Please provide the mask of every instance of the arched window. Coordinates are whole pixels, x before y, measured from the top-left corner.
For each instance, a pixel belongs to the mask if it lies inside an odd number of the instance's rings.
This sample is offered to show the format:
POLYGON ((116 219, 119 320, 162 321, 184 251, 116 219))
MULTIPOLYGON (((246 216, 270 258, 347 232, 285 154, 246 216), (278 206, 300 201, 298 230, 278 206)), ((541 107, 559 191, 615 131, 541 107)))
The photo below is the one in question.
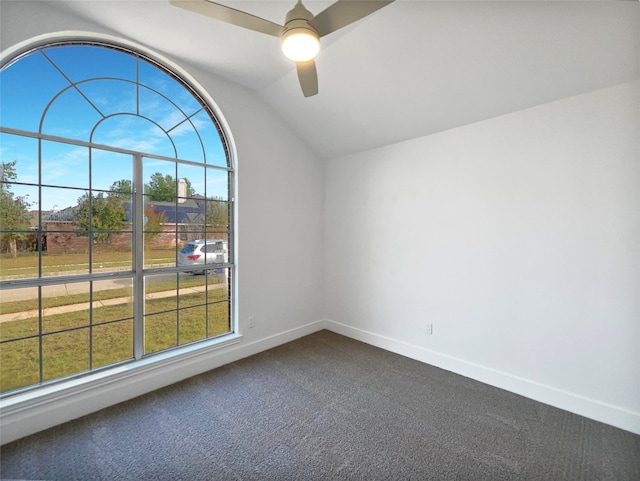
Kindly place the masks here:
POLYGON ((1 110, 0 125, 1 180, 0 187, 0 318, 1 392, 6 394, 135 361, 154 354, 233 333, 232 286, 234 260, 233 241, 233 168, 228 137, 206 94, 166 65, 131 48, 96 42, 62 42, 40 46, 11 59, 4 59, 0 75, 1 110))

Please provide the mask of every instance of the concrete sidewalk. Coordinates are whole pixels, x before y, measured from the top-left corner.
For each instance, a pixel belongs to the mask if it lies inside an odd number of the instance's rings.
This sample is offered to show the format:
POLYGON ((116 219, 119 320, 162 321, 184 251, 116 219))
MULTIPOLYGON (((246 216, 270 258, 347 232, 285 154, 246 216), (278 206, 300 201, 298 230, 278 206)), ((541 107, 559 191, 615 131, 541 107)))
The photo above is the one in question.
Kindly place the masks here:
MULTIPOLYGON (((47 308, 43 309, 42 315, 43 317, 72 312, 87 310, 91 307, 96 308, 110 306, 127 304, 132 302, 132 297, 118 297, 120 298, 107 299, 99 301, 81 303, 47 308)), ((30 310, 12 313, 0 314, 0 323, 4 322, 28 319, 38 317, 39 310, 30 310)), ((144 299, 149 300, 173 297, 176 296, 176 290, 171 290, 152 293, 146 295, 144 299)), ((178 293, 180 295, 204 292, 207 286, 198 286, 194 287, 180 289, 178 293)), ((227 284, 222 283, 218 284, 209 284, 209 289, 217 289, 224 288, 227 284)))

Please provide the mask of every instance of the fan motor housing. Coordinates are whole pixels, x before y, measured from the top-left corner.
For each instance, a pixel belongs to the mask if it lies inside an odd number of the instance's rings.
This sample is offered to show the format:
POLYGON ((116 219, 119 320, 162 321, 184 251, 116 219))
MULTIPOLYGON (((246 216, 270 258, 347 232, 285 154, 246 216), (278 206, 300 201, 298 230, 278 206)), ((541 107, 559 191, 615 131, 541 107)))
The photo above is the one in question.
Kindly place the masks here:
POLYGON ((299 32, 301 34, 306 33, 313 36, 319 41, 319 36, 317 31, 308 22, 313 18, 313 14, 308 10, 304 6, 300 1, 286 14, 285 21, 281 36, 282 43, 286 39, 284 38, 299 32), (294 30, 297 32, 290 32, 294 30))
POLYGON ((313 18, 313 14, 304 7, 301 3, 297 3, 294 8, 287 13, 286 17, 286 21, 281 34, 281 46, 283 51, 287 57, 295 61, 306 61, 314 58, 317 54, 319 50, 320 38, 317 31, 309 24, 309 20, 313 18), (291 47, 286 44, 297 42, 303 42, 309 50, 308 54, 306 53, 302 56, 298 56, 298 52, 292 53, 291 47), (295 41, 292 37, 296 37, 295 41))

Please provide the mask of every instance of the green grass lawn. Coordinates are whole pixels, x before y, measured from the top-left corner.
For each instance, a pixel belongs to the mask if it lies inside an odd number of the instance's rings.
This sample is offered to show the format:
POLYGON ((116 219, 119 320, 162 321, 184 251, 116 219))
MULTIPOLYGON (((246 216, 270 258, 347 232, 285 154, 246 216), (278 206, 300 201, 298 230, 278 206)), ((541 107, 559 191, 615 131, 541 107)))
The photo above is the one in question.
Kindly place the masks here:
MULTIPOLYGON (((95 289, 92 297, 87 293, 42 298, 42 307, 37 300, 3 301, 0 307, 0 314, 28 312, 64 306, 87 304, 87 309, 44 316, 40 327, 38 317, 0 322, 0 341, 11 341, 0 344, 0 393, 40 383, 40 359, 42 359, 42 382, 73 375, 133 358, 133 313, 131 288, 95 289), (97 306, 89 301, 110 301, 116 305, 97 306)), ((181 294, 159 299, 146 299, 144 326, 145 354, 151 353, 226 333, 230 331, 228 290, 221 288, 209 288, 208 293, 181 294)), ((42 275, 63 274, 71 271, 88 270, 88 254, 45 255, 42 256, 42 275)), ((36 277, 38 273, 38 257, 36 253, 13 258, 0 258, 0 279, 36 277)), ((218 282, 214 276, 180 276, 177 281, 146 284, 145 293, 171 292, 218 282)), ((108 247, 101 247, 94 252, 94 268, 114 269, 131 266, 131 252, 109 251, 108 247)), ((175 250, 145 250, 145 266, 175 263, 175 250)))
MULTIPOLYGON (((74 294, 63 296, 43 298, 43 308, 55 307, 80 303, 89 302, 90 298, 88 293, 84 294, 74 294)), ((34 299, 19 301, 2 301, 0 308, 0 314, 4 314, 34 310, 38 310, 38 298, 34 299)), ((97 290, 93 292, 93 301, 104 300, 122 297, 130 297, 132 294, 131 289, 123 288, 113 289, 97 290)), ((184 276, 180 278, 180 289, 198 286, 203 286, 205 282, 205 276, 194 276, 190 277, 184 276)), ((176 289, 176 282, 164 282, 148 285, 146 288, 146 293, 153 293, 176 289)))
MULTIPOLYGON (((89 316, 86 310, 54 315, 43 318, 42 355, 43 381, 50 380, 88 371, 102 366, 132 359, 133 355, 133 328, 132 309, 129 302, 112 306, 93 308, 94 325, 89 326, 89 316), (95 324, 95 319, 106 321, 95 324)), ((210 289, 207 299, 201 293, 180 295, 180 308, 176 310, 176 297, 146 300, 145 308, 150 314, 145 316, 145 354, 165 349, 229 332, 229 305, 226 289, 210 289)), ((38 317, 0 323, 0 340, 20 339, 0 345, 0 391, 4 392, 40 383, 39 365, 40 349, 38 337, 28 338, 39 333, 38 317)), ((203 278, 193 277, 193 285, 203 284, 203 278)), ((160 284, 153 286, 156 293, 167 287, 160 284)), ((70 297, 63 297, 64 305, 72 304, 70 297)), ((118 294, 113 291, 101 291, 101 293, 118 294)))
MULTIPOLYGON (((72 253, 68 254, 42 254, 42 269, 43 275, 61 274, 71 271, 84 270, 88 272, 89 256, 85 253, 72 253)), ((22 278, 37 277, 38 273, 38 252, 25 253, 15 258, 5 257, 0 257, 0 279, 22 278)), ((132 251, 111 251, 103 247, 94 251, 93 269, 117 270, 119 268, 132 268, 132 251)), ((176 253, 175 249, 145 249, 144 255, 145 261, 145 266, 149 267, 154 265, 170 263, 175 263, 176 253)))

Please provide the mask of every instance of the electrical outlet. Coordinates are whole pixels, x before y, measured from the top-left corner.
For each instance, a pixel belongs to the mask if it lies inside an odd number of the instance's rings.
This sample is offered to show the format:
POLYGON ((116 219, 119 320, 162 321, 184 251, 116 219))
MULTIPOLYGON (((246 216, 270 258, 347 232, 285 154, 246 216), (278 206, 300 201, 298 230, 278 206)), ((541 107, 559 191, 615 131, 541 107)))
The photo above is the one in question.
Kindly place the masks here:
POLYGON ((425 330, 426 334, 431 335, 433 334, 433 325, 432 323, 428 323, 427 325, 426 323, 425 330))
POLYGON ((253 316, 249 316, 247 319, 248 323, 248 327, 251 328, 255 327, 255 317, 253 316))

